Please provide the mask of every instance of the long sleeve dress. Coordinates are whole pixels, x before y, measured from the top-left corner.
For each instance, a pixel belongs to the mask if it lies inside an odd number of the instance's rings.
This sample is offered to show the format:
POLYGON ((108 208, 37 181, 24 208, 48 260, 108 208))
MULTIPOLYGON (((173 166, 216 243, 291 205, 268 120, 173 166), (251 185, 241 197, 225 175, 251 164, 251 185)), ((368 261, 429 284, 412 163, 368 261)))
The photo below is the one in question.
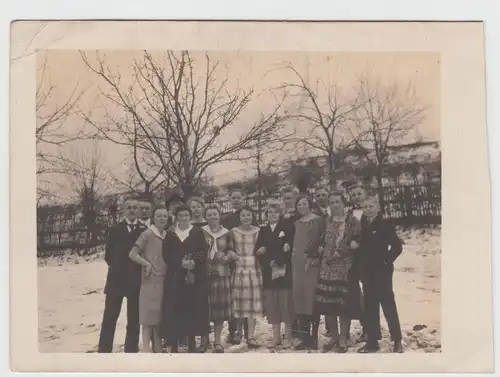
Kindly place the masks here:
POLYGON ((292 265, 293 296, 295 312, 296 315, 314 315, 314 310, 315 296, 319 272, 319 264, 320 260, 319 247, 323 245, 324 222, 322 217, 316 216, 307 221, 298 219, 295 223, 295 231, 293 244, 292 265))
POLYGON ((165 280, 163 308, 163 319, 162 328, 164 337, 170 345, 186 336, 202 336, 207 334, 208 312, 208 298, 206 286, 206 265, 208 248, 202 228, 191 226, 188 234, 179 236, 175 229, 168 229, 163 245, 163 257, 167 266, 167 272, 165 280), (194 277, 194 283, 186 282, 187 270, 182 267, 182 261, 188 255, 195 260, 194 277))
POLYGON ((262 274, 260 266, 255 255, 255 247, 259 232, 259 228, 254 226, 247 231, 237 227, 231 231, 233 239, 234 249, 235 253, 239 255, 239 260, 235 263, 232 282, 233 288, 233 314, 235 318, 258 318, 263 316, 262 291, 262 274))
POLYGON ((227 229, 222 226, 218 232, 213 232, 208 225, 202 227, 209 247, 207 266, 208 274, 208 280, 210 319, 212 321, 221 321, 230 320, 233 315, 233 304, 231 279, 230 262, 223 259, 232 248, 232 241, 231 234, 227 229))
POLYGON ((157 228, 153 226, 142 233, 136 242, 134 247, 140 256, 149 262, 152 266, 152 270, 148 277, 144 274, 144 268, 142 269, 141 284, 139 300, 139 312, 140 324, 144 326, 156 326, 161 323, 161 319, 164 283, 166 271, 166 266, 162 254, 163 235, 159 232, 157 228))
POLYGON ((325 226, 325 240, 324 251, 321 261, 319 279, 316 294, 316 310, 318 314, 337 316, 345 316, 351 318, 359 318, 360 314, 360 300, 350 286, 349 279, 349 272, 354 262, 356 251, 349 248, 351 241, 355 241, 359 242, 359 237, 361 229, 361 223, 353 216, 349 214, 341 219, 327 218, 325 226))

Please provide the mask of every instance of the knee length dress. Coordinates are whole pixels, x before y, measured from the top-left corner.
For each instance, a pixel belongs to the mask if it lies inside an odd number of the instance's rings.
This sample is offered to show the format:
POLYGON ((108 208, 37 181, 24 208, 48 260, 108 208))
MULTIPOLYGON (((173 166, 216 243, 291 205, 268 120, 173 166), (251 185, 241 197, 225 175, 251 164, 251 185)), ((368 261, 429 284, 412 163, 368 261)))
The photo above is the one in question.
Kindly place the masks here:
POLYGON ((319 263, 320 261, 319 248, 323 243, 324 222, 322 217, 316 216, 307 221, 298 219, 295 223, 295 231, 293 244, 292 263, 293 298, 295 313, 297 315, 310 315, 314 314, 314 310, 315 296, 319 273, 319 263))
POLYGON ((222 227, 217 232, 213 232, 207 224, 203 228, 209 247, 207 266, 208 275, 207 280, 208 286, 209 306, 210 320, 216 322, 228 320, 232 318, 233 314, 233 305, 230 266, 229 261, 226 261, 222 258, 227 255, 228 251, 232 249, 231 234, 226 228, 222 227))
POLYGON ((260 266, 255 255, 255 247, 260 228, 252 226, 249 230, 244 230, 238 227, 232 229, 232 233, 234 249, 239 258, 235 263, 232 282, 233 290, 233 314, 235 318, 258 318, 263 316, 262 291, 262 274, 260 266))
POLYGON ((355 293, 351 287, 349 280, 349 272, 353 264, 356 251, 350 249, 350 242, 354 240, 359 243, 360 223, 355 217, 349 216, 336 219, 331 217, 326 220, 324 253, 322 257, 319 277, 316 295, 316 310, 318 314, 337 316, 346 316, 350 318, 356 318, 360 316, 359 298, 354 297, 355 293))
POLYGON ((166 271, 166 265, 163 259, 162 250, 162 245, 164 236, 156 227, 152 226, 142 233, 136 241, 135 246, 141 256, 151 264, 152 270, 148 277, 142 269, 141 284, 139 299, 139 321, 142 326, 156 326, 161 323, 161 319, 163 295, 163 289, 166 271))
POLYGON ((162 329, 163 336, 171 346, 177 341, 186 336, 202 336, 207 334, 208 312, 208 298, 206 286, 206 265, 208 248, 203 231, 198 227, 192 227, 183 235, 175 228, 167 231, 163 244, 163 257, 167 266, 164 290, 162 329), (194 283, 186 282, 187 270, 182 267, 182 260, 189 255, 195 261, 194 276, 194 283))

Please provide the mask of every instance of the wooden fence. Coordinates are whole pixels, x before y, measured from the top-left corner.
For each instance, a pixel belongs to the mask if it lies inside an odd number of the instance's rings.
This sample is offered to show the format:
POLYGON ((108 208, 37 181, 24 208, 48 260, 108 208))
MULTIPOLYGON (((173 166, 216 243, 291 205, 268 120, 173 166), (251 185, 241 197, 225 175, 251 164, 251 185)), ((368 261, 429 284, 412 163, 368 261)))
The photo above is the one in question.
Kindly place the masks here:
MULTIPOLYGON (((383 188, 384 217, 395 224, 408 226, 415 225, 433 225, 441 223, 441 179, 434 179, 424 183, 415 182, 403 185, 395 183, 386 183, 383 188)), ((82 221, 76 214, 68 215, 68 213, 58 213, 47 216, 43 219, 38 218, 37 222, 38 230, 38 256, 57 254, 57 250, 69 249, 83 251, 91 247, 104 244, 106 241, 108 228, 120 219, 108 213, 97 214, 95 224, 90 228, 84 225, 82 221)), ((229 212, 231 209, 229 201, 216 200, 215 203, 219 205, 224 213, 229 212)), ((258 198, 249 198, 247 202, 254 210, 258 211, 258 198)), ((261 208, 265 208, 269 196, 261 200, 261 208)), ((279 200, 279 196, 274 196, 273 199, 279 200)))

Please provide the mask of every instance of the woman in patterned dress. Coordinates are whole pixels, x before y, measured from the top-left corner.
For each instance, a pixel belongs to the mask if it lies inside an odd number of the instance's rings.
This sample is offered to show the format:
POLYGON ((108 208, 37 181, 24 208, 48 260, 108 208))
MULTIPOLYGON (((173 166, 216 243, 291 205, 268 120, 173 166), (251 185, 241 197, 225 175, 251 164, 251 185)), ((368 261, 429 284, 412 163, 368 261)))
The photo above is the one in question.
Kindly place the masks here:
POLYGON ((206 286, 206 265, 208 248, 203 230, 191 224, 191 213, 188 205, 180 205, 175 210, 176 221, 174 227, 167 231, 163 244, 163 257, 167 266, 167 271, 164 288, 163 313, 163 331, 164 337, 172 348, 171 352, 178 353, 178 345, 184 338, 188 337, 188 350, 192 353, 196 352, 195 336, 203 336, 207 335, 208 313, 208 298, 206 286))
POLYGON ((247 343, 250 348, 256 348, 257 344, 254 336, 256 323, 256 319, 263 317, 262 290, 262 274, 261 269, 255 255, 255 247, 260 228, 252 225, 254 215, 253 211, 250 207, 246 206, 240 210, 240 220, 241 224, 237 227, 233 228, 231 232, 233 240, 234 250, 239 257, 235 262, 232 285, 233 287, 233 314, 238 322, 238 333, 242 334, 244 318, 248 320, 248 326, 247 343))
POLYGON ((162 245, 165 234, 165 230, 168 220, 168 212, 165 206, 158 206, 153 212, 153 224, 139 236, 129 255, 130 259, 143 266, 141 277, 141 285, 139 299, 139 318, 142 328, 143 352, 151 352, 151 342, 153 346, 154 353, 161 353, 162 349, 160 333, 160 328, 163 294, 163 287, 166 271, 166 266, 162 256, 162 245))
POLYGON ((325 226, 325 243, 320 268, 320 272, 316 294, 316 316, 324 315, 332 333, 332 342, 326 347, 331 348, 336 347, 338 352, 343 353, 347 351, 347 342, 349 331, 350 318, 359 318, 359 306, 353 298, 348 278, 350 270, 354 262, 355 254, 360 242, 361 223, 353 216, 345 213, 344 200, 341 192, 334 192, 329 195, 329 203, 332 215, 327 218, 325 226), (340 323, 340 337, 338 332, 340 323))
POLYGON ((299 196, 296 203, 296 210, 301 216, 295 223, 295 230, 293 243, 292 264, 293 298, 295 313, 299 321, 301 343, 295 349, 304 349, 306 348, 317 349, 319 318, 314 318, 314 311, 315 295, 319 271, 319 264, 322 250, 323 242, 324 223, 323 218, 312 213, 312 200, 307 196, 299 196))
POLYGON ((210 320, 214 322, 215 338, 215 353, 224 353, 221 343, 221 334, 224 321, 229 321, 233 315, 233 306, 231 280, 230 265, 239 258, 232 250, 232 241, 230 231, 220 225, 220 209, 215 205, 210 205, 205 209, 205 213, 208 223, 203 228, 209 248, 207 265, 209 297, 209 308, 210 320))

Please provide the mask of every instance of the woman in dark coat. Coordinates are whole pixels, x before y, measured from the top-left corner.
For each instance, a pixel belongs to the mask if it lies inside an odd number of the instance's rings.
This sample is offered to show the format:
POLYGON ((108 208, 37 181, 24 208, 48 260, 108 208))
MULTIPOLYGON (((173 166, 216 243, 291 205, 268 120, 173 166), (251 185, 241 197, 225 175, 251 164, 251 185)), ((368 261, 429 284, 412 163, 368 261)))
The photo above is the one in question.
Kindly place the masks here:
POLYGON ((279 203, 269 203, 266 213, 269 223, 265 226, 261 227, 255 248, 262 269, 263 281, 263 301, 268 323, 273 326, 273 340, 272 349, 282 344, 280 331, 281 323, 285 323, 285 340, 283 344, 283 348, 287 348, 291 347, 292 335, 291 330, 295 318, 294 314, 292 284, 291 247, 293 240, 281 216, 279 203))
POLYGON ((163 257, 167 266, 167 271, 164 290, 163 319, 162 327, 164 336, 173 353, 178 352, 179 341, 188 336, 188 351, 193 354, 196 350, 195 337, 207 335, 208 311, 208 299, 206 285, 206 265, 208 248, 202 229, 191 225, 191 213, 189 207, 184 204, 175 209, 176 225, 167 232, 163 245, 163 257))
POLYGON ((301 217, 295 222, 295 229, 293 241, 292 266, 293 295, 294 309, 295 314, 299 321, 302 341, 295 349, 304 349, 306 348, 317 349, 318 343, 318 336, 319 318, 315 318, 314 313, 314 309, 316 289, 319 275, 319 265, 323 247, 324 219, 312 213, 312 202, 310 198, 305 196, 300 196, 296 203, 296 210, 300 213, 301 217))

